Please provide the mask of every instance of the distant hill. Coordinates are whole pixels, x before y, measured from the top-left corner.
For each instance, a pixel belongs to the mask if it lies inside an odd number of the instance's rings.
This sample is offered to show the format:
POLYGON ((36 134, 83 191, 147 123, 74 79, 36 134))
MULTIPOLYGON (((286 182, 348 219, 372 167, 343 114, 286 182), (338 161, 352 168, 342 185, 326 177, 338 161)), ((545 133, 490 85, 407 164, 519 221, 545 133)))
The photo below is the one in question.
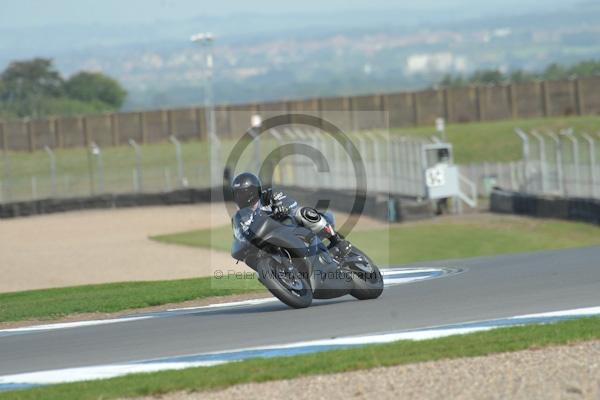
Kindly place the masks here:
POLYGON ((202 103, 201 61, 197 50, 188 40, 189 34, 198 31, 214 31, 217 36, 215 48, 215 97, 217 102, 226 103, 410 89, 427 86, 440 81, 445 74, 467 74, 480 69, 510 69, 541 70, 552 62, 573 63, 585 59, 600 58, 600 9, 594 1, 573 6, 573 2, 545 1, 543 7, 531 0, 512 0, 483 2, 471 0, 460 2, 426 0, 409 7, 387 7, 380 1, 370 10, 333 10, 331 5, 327 12, 271 10, 222 15, 205 15, 177 20, 96 25, 74 24, 28 28, 0 28, 0 68, 14 60, 39 56, 53 58, 61 74, 68 75, 83 69, 103 72, 120 80, 129 93, 124 109, 136 109, 179 106, 202 103))

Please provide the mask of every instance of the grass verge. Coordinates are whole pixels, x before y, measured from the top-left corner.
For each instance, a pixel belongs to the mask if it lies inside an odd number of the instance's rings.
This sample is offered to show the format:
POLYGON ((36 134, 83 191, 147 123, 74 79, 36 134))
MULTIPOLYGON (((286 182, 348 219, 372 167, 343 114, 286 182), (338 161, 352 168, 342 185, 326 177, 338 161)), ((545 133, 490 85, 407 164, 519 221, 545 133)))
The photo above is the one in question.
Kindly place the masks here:
MULTIPOLYGON (((382 264, 400 264, 418 261, 459 258, 590 245, 600 245, 600 227, 574 222, 487 215, 482 217, 437 219, 396 226, 386 229, 353 232, 350 238, 358 247, 373 255, 376 261, 382 264)), ((30 320, 56 319, 68 315, 93 312, 108 313, 212 297, 264 291, 256 279, 214 279, 209 277, 166 281, 115 283, 8 293, 0 294, 0 322, 30 320)), ((204 230, 152 237, 162 242, 189 246, 211 247, 228 252, 231 238, 231 227, 225 226, 212 230, 204 230)))
POLYGON ((61 288, 37 290, 0 294, 0 322, 30 320, 54 319, 73 314, 99 312, 104 313, 115 312, 130 309, 141 308, 218 296, 222 296, 253 292, 259 292, 264 290, 255 279, 236 279, 218 280, 211 277, 150 282, 130 282, 80 286, 61 288))
MULTIPOLYGON (((455 163, 462 164, 480 162, 495 162, 516 161, 522 159, 522 145, 520 140, 514 132, 514 127, 519 127, 527 131, 534 129, 541 131, 548 129, 556 132, 564 128, 573 127, 576 132, 585 131, 589 133, 600 131, 600 116, 582 116, 580 117, 560 117, 505 120, 490 122, 479 122, 459 124, 451 124, 446 127, 447 140, 453 144, 455 163)), ((422 136, 428 138, 434 134, 434 126, 429 127, 406 128, 394 130, 394 133, 422 136)))
MULTIPOLYGON (((440 218, 408 224, 394 225, 387 229, 383 229, 351 232, 349 239, 361 249, 374 256, 375 261, 384 264, 397 264, 430 260, 460 258, 593 245, 600 245, 600 228, 593 225, 566 221, 537 219, 520 217, 493 215, 484 215, 464 218, 440 218)), ((152 239, 167 243, 190 246, 212 248, 223 251, 229 251, 231 232, 231 226, 224 226, 216 229, 198 230, 154 237, 152 239)))
POLYGON ((326 374, 420 362, 466 357, 483 356, 495 353, 508 352, 590 340, 600 339, 600 318, 588 318, 545 325, 522 326, 416 342, 410 341, 401 341, 389 344, 367 346, 360 348, 330 351, 299 356, 268 359, 256 359, 206 368, 191 368, 186 370, 139 374, 105 380, 65 384, 1 393, 0 399, 100 399, 158 395, 175 391, 201 391, 217 389, 243 383, 289 379, 306 375, 326 374))

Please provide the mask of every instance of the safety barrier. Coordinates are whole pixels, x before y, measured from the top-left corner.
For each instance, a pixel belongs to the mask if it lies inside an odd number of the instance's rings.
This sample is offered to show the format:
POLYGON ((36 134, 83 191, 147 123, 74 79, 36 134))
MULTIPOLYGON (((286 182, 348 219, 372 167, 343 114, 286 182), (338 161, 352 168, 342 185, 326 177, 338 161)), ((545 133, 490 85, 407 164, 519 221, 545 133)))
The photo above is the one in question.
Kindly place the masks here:
MULTIPOLYGON (((229 192, 219 188, 195 189, 191 188, 159 193, 143 193, 102 195, 86 197, 51 199, 46 199, 0 204, 0 219, 82 210, 119 208, 149 206, 163 206, 227 201, 231 200, 229 192)), ((426 201, 420 202, 407 198, 385 194, 378 195, 368 194, 364 199, 364 209, 362 214, 385 221, 405 221, 433 217, 433 210, 430 202, 426 201)), ((319 199, 327 199, 332 209, 344 212, 351 212, 355 199, 354 191, 314 190, 297 187, 281 187, 285 191, 298 200, 301 205, 314 206, 319 199)))
POLYGON ((545 196, 506 191, 495 188, 491 194, 490 208, 491 212, 525 215, 543 218, 554 218, 581 221, 600 225, 600 200, 587 198, 570 198, 550 196, 545 196))

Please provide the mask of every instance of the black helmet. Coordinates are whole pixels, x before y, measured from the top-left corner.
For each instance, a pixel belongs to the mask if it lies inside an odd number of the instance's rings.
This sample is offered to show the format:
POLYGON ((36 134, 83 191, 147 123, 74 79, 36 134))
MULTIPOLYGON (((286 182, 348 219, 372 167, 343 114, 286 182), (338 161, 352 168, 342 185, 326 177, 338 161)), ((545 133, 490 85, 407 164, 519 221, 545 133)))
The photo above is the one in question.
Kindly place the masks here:
POLYGON ((260 200, 262 189, 261 181, 256 175, 247 172, 237 175, 232 182, 232 187, 234 200, 240 209, 241 208, 248 207, 253 205, 260 200))

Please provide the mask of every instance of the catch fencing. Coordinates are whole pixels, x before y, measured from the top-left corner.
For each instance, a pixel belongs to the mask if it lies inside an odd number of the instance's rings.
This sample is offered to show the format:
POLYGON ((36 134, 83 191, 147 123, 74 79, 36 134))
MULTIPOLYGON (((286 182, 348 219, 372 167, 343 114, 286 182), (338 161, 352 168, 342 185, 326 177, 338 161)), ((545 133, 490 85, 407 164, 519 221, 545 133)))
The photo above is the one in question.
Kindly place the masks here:
POLYGON ((519 191, 525 193, 550 195, 566 197, 593 198, 600 198, 600 184, 599 145, 600 133, 577 132, 571 128, 555 132, 550 130, 526 132, 518 128, 514 131, 520 138, 522 142, 523 159, 519 168, 522 179, 519 185, 519 191))
MULTIPOLYGON (((86 149, 54 151, 49 148, 42 152, 19 154, 4 153, 1 157, 0 192, 0 203, 45 199, 78 198, 111 194, 144 193, 158 193, 190 188, 200 189, 219 186, 222 182, 215 182, 211 173, 210 152, 207 142, 181 142, 173 136, 170 142, 161 145, 143 146, 132 140, 128 147, 104 148, 96 143, 86 149)), ((302 187, 311 190, 324 189, 350 191, 359 188, 370 194, 392 194, 420 200, 428 198, 424 174, 425 163, 423 146, 432 142, 422 139, 389 134, 383 131, 376 131, 348 134, 348 140, 344 145, 319 130, 291 126, 282 128, 272 129, 250 144, 238 162, 236 171, 226 171, 231 176, 242 171, 258 172, 275 159, 272 170, 272 182, 277 186, 302 187), (354 160, 348 146, 353 146, 360 156, 358 160, 354 160), (364 169, 364 181, 359 180, 357 165, 364 169), (276 154, 287 147, 293 153, 286 156, 276 154), (321 156, 316 157, 306 151, 307 147, 321 156)), ((222 141, 220 145, 220 172, 216 175, 221 179, 227 158, 236 142, 222 141)))

